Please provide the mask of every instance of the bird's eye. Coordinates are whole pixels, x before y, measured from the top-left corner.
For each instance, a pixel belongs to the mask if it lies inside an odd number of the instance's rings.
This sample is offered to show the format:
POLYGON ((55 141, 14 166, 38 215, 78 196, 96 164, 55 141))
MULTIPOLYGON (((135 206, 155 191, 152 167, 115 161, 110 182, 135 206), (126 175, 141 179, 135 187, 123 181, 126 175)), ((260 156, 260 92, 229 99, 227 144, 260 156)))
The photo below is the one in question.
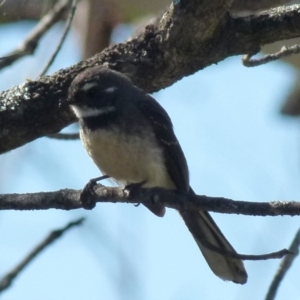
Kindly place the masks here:
POLYGON ((98 87, 98 84, 94 82, 88 82, 83 85, 81 89, 83 92, 84 93, 88 96, 92 98, 94 98, 96 95, 98 87))
POLYGON ((86 91, 87 96, 91 98, 95 98, 97 95, 97 88, 95 87, 93 87, 89 89, 86 91))

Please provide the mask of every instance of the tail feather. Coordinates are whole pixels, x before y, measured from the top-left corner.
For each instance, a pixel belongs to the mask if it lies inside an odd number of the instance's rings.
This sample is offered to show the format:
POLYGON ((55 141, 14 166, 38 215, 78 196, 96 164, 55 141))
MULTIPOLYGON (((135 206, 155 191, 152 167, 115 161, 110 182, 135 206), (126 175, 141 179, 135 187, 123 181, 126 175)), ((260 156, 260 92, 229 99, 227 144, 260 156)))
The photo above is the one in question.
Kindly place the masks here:
POLYGON ((198 211, 190 211, 180 210, 180 213, 184 221, 199 247, 212 271, 219 277, 225 280, 234 281, 232 282, 243 284, 247 282, 247 273, 241 260, 222 255, 205 247, 205 242, 207 242, 219 248, 219 249, 236 253, 234 249, 222 233, 208 212, 198 211))

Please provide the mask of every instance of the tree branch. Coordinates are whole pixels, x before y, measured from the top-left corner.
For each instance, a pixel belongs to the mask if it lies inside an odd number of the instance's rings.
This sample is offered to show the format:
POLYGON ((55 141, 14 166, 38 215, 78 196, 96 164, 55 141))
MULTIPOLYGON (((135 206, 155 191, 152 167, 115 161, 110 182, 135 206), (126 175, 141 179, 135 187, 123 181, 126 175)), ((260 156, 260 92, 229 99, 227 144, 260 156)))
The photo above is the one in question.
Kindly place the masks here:
POLYGON ((51 138, 61 140, 76 140, 80 139, 80 137, 79 133, 55 133, 57 134, 53 134, 46 136, 49 138, 51 138))
POLYGON ((67 10, 70 5, 70 0, 60 0, 39 22, 30 33, 26 39, 22 43, 18 48, 9 54, 3 57, 0 57, 0 69, 9 66, 19 59, 25 56, 33 54, 36 49, 41 38, 52 26, 62 19, 62 17, 67 10))
POLYGON ((63 33, 57 46, 54 52, 45 66, 41 72, 39 76, 44 76, 54 61, 62 46, 70 29, 75 13, 77 6, 77 0, 72 0, 72 2, 69 14, 68 15, 63 33))
POLYGON ((293 0, 234 0, 234 2, 232 8, 236 11, 244 11, 249 10, 247 11, 263 10, 268 9, 272 7, 275 7, 285 5, 292 4, 293 0))
POLYGON ((275 297, 279 286, 284 277, 290 268, 294 260, 298 255, 299 254, 300 236, 300 230, 298 230, 298 231, 294 238, 290 247, 289 246, 289 251, 293 253, 295 255, 288 255, 283 258, 276 273, 270 286, 267 294, 265 300, 273 300, 275 297))
POLYGON ((67 231, 71 228, 82 224, 85 218, 81 218, 77 220, 72 222, 68 224, 63 228, 56 230, 53 231, 38 245, 12 270, 8 273, 1 279, 0 280, 0 293, 11 285, 13 281, 28 264, 39 254, 47 247, 60 237, 67 231))
MULTIPOLYGON (((191 195, 177 191, 160 188, 153 188, 149 189, 143 188, 132 191, 120 188, 110 187, 106 187, 98 184, 93 188, 95 193, 91 195, 95 202, 99 202, 104 203, 108 202, 113 203, 143 203, 147 204, 160 203, 167 207, 176 209, 197 210, 211 211, 219 213, 248 215, 255 216, 273 216, 286 215, 293 216, 300 215, 300 202, 256 202, 236 201, 220 197, 210 197, 202 195, 191 195)), ((53 192, 48 192, 21 194, 4 194, 0 195, 0 210, 35 210, 58 209, 69 210, 83 208, 80 200, 81 190, 64 189, 53 192)))
POLYGON ((242 61, 244 65, 245 66, 249 67, 253 67, 268 63, 277 60, 281 59, 281 58, 289 56, 293 54, 299 54, 300 52, 300 45, 295 45, 289 47, 283 46, 281 50, 277 52, 272 54, 264 55, 263 57, 257 58, 253 58, 251 57, 253 56, 248 54, 243 57, 242 61))
POLYGON ((179 5, 173 4, 163 16, 158 24, 147 26, 142 34, 130 41, 112 46, 90 59, 79 63, 69 68, 61 70, 52 76, 41 77, 35 81, 29 81, 0 94, 0 153, 19 147, 39 137, 55 133, 76 120, 69 109, 58 107, 58 102, 66 97, 68 88, 73 78, 81 71, 97 64, 106 64, 110 67, 128 75, 136 85, 148 92, 153 92, 171 85, 182 78, 233 55, 258 53, 261 45, 277 41, 300 36, 300 5, 295 5, 288 7, 281 7, 258 14, 245 17, 234 17, 228 13, 232 0, 217 0, 178 1, 179 5))

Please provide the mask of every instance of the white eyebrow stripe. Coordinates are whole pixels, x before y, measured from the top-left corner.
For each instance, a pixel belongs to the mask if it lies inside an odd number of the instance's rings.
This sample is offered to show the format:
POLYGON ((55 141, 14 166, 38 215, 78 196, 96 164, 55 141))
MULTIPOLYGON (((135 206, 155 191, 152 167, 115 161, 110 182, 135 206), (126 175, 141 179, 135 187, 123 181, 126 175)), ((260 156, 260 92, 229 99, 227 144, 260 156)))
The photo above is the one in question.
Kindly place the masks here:
POLYGON ((92 88, 97 86, 99 84, 96 82, 87 82, 89 83, 85 83, 82 87, 82 89, 83 91, 87 91, 92 88))
POLYGON ((105 89, 104 92, 108 93, 112 93, 116 91, 118 88, 116 86, 112 86, 110 87, 105 89))
POLYGON ((112 112, 116 110, 116 107, 114 106, 110 106, 102 108, 95 108, 83 107, 79 107, 74 105, 70 105, 73 110, 76 116, 80 119, 90 117, 98 116, 112 112))

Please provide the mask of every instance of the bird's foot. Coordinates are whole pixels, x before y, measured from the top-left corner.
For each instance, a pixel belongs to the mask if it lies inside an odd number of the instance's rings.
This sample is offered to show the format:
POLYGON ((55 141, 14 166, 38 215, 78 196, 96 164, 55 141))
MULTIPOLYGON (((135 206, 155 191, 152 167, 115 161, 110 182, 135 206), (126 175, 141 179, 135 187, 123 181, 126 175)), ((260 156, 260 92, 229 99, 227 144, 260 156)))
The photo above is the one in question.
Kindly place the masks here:
POLYGON ((96 204, 95 197, 96 199, 96 195, 94 189, 94 188, 97 184, 97 182, 108 178, 111 176, 105 175, 104 176, 98 177, 90 180, 85 186, 82 191, 80 195, 80 202, 82 203, 82 207, 85 209, 86 209, 90 210, 94 208, 96 204))

